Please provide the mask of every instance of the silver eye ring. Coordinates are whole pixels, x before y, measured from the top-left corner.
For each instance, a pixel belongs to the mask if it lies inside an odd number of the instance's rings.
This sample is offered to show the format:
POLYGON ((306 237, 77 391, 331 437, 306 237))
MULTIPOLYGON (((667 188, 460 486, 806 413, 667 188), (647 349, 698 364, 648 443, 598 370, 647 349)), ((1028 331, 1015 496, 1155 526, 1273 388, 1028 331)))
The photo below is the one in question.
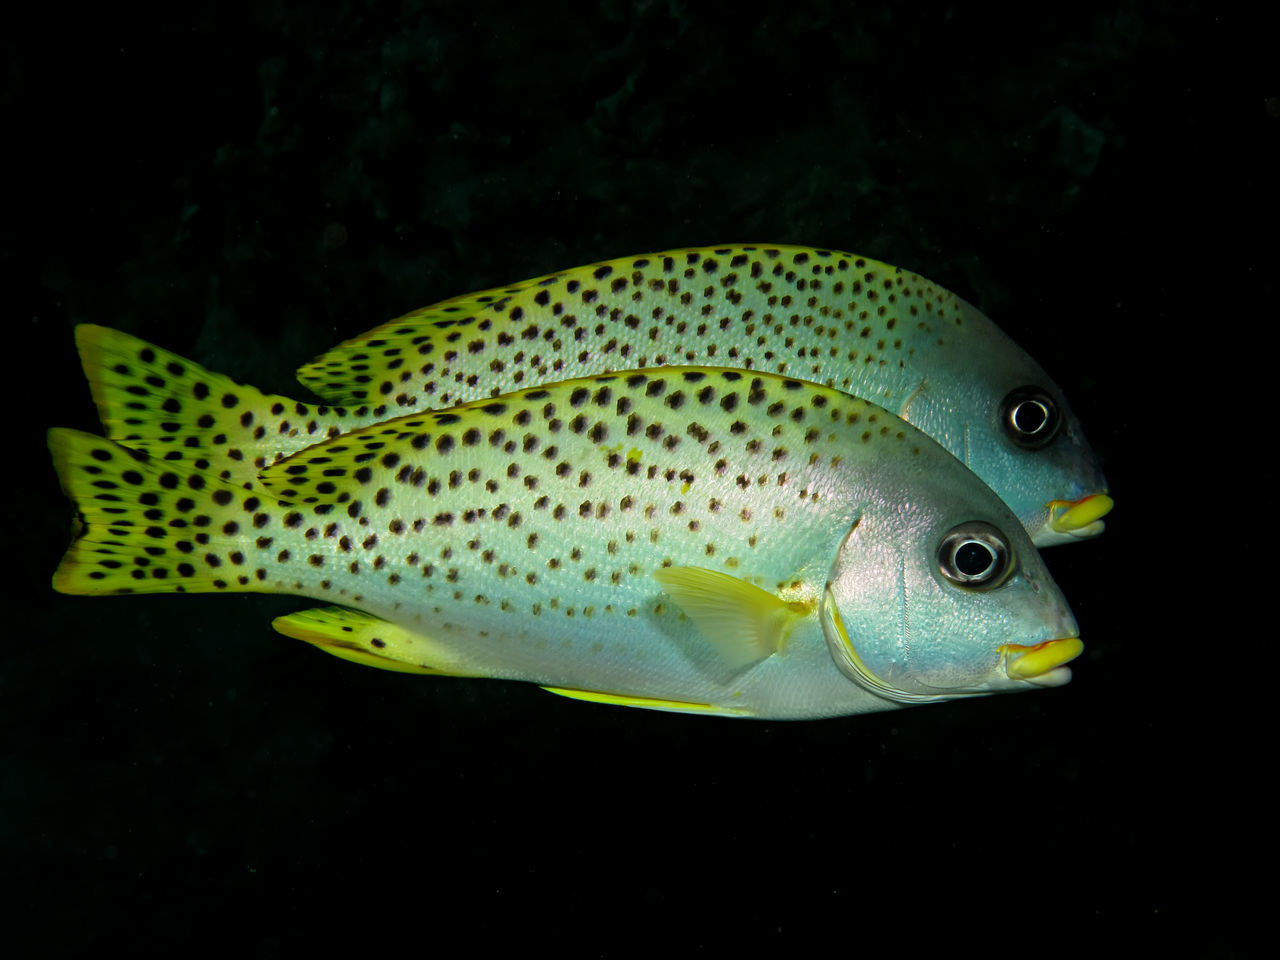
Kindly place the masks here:
POLYGON ((1000 413, 1001 426, 1007 436, 1020 447, 1033 450, 1042 448, 1052 441, 1060 428, 1061 420, 1058 404, 1046 391, 1038 387, 1028 385, 1013 389, 1002 401, 1000 413))
POLYGON ((987 590, 998 586, 1006 580, 1014 565, 1013 551, 1006 537, 995 526, 979 521, 972 521, 956 526, 944 536, 938 551, 939 569, 945 578, 956 585, 970 589, 987 590))

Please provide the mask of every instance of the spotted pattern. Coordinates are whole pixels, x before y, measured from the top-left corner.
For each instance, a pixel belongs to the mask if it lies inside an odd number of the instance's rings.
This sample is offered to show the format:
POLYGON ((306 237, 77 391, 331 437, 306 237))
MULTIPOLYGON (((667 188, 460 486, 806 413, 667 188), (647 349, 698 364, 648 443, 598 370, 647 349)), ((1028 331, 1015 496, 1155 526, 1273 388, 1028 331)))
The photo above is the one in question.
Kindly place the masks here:
POLYGON ((1062 400, 1063 425, 1049 446, 1032 451, 1006 437, 998 412, 1012 384, 1034 384, 1057 396, 1045 373, 973 307, 914 274, 846 253, 798 247, 743 246, 683 250, 598 264, 427 307, 338 347, 299 372, 302 379, 335 406, 308 404, 262 393, 125 335, 97 327, 79 328, 81 351, 109 439, 179 463, 197 455, 216 461, 219 478, 250 484, 262 469, 324 439, 417 411, 424 412, 565 379, 691 363, 773 373, 823 385, 872 400, 925 430, 1006 499, 1039 544, 1071 539, 1051 528, 1048 504, 1108 490, 1100 466, 1062 400))
POLYGON ((666 565, 700 565, 759 580, 762 570, 792 567, 813 538, 829 538, 877 481, 868 467, 886 457, 945 457, 943 452, 874 405, 796 380, 719 368, 673 368, 575 380, 373 425, 319 444, 265 469, 257 481, 222 478, 221 463, 195 451, 173 460, 73 431, 55 430, 49 439, 59 473, 86 526, 54 578, 59 589, 75 593, 249 590, 302 593, 368 609, 381 616, 407 602, 426 623, 459 615, 459 604, 506 617, 631 618, 654 612, 654 569, 666 565))
POLYGON ((258 472, 291 452, 398 413, 385 403, 362 404, 349 408, 307 404, 267 394, 130 335, 95 325, 82 325, 76 328, 77 345, 107 437, 129 448, 174 465, 190 468, 200 460, 219 464, 212 475, 232 482, 249 483, 258 472))
MULTIPOLYGON (((320 442, 253 475, 224 475, 227 459, 148 440, 135 447, 61 428, 48 434, 55 468, 79 515, 77 535, 53 578, 58 591, 76 594, 261 591, 314 598, 368 615, 367 630, 318 612, 277 627, 345 657, 412 671, 515 678, 555 687, 719 705, 761 716, 800 717, 883 709, 886 703, 834 669, 816 610, 836 558, 881 555, 843 552, 846 534, 873 514, 899 530, 903 562, 931 557, 930 527, 962 517, 1017 524, 993 493, 942 448, 881 408, 836 390, 773 374, 722 368, 673 366, 580 378, 375 423, 320 442), (729 676, 724 655, 656 573, 663 566, 717 571, 750 597, 763 590, 796 615, 781 655, 729 676)), ((194 419, 238 407, 201 375, 185 369, 194 419)), ((981 623, 1005 624, 1008 612, 1000 605, 981 623)), ((137 363, 169 362, 143 346, 137 363)), ((875 602, 842 611, 879 617, 875 602)), ((1038 560, 1023 535, 1028 578, 1038 560)), ((897 636, 897 616, 873 627, 897 636)), ((149 402, 137 419, 158 412, 149 402)))
POLYGON ((281 534, 280 504, 263 490, 233 487, 216 476, 213 462, 197 454, 174 462, 76 431, 55 428, 48 437, 54 463, 64 487, 76 504, 82 529, 53 578, 57 590, 81 594, 303 589, 276 576, 281 554, 291 552, 281 534))
POLYGON ((671 251, 581 267, 490 291, 468 295, 417 310, 339 346, 299 370, 300 381, 330 402, 352 404, 386 403, 400 410, 435 408, 540 383, 608 371, 681 364, 700 364, 768 371, 809 380, 884 402, 901 389, 897 372, 919 363, 915 355, 939 348, 966 322, 966 308, 953 294, 912 273, 849 253, 793 246, 726 246, 671 251))
POLYGON ((923 438, 883 410, 838 392, 787 378, 719 369, 674 367, 570 381, 370 426, 296 455, 264 471, 260 483, 274 496, 296 505, 297 525, 313 524, 329 548, 322 561, 339 569, 346 588, 390 598, 399 590, 428 603, 428 620, 458 614, 457 604, 483 610, 492 630, 501 616, 571 618, 634 617, 653 612, 654 571, 658 566, 692 564, 754 576, 840 527, 874 481, 867 466, 885 457, 918 458, 923 438))

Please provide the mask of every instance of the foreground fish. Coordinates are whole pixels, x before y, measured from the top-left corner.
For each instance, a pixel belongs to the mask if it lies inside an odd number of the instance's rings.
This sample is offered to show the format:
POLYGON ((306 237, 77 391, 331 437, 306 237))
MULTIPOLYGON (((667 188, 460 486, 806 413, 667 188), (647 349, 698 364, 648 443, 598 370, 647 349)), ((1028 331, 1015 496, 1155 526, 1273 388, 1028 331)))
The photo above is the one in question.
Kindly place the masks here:
MULTIPOLYGON (((115 427, 135 433, 132 448, 76 431, 54 429, 48 438, 57 472, 85 525, 53 578, 57 590, 79 594, 240 591, 291 593, 339 604, 279 618, 276 629, 357 662, 414 672, 529 680, 567 696, 657 709, 775 718, 808 718, 884 710, 904 704, 1065 683, 1081 646, 1073 617, 1016 517, 981 481, 930 439, 882 409, 832 389, 770 374, 702 367, 677 367, 581 378, 391 420, 330 438, 249 476, 241 450, 228 449, 224 423, 251 432, 286 415, 286 404, 133 338, 94 326, 78 332, 94 394, 132 397, 115 427)), ((301 436, 315 411, 297 405, 288 412, 301 436)))
POLYGON ((670 251, 590 265, 424 307, 340 345, 299 370, 299 379, 329 403, 401 413, 417 408, 436 408, 552 381, 616 370, 672 364, 699 364, 768 371, 822 384, 871 400, 919 427, 969 466, 1012 507, 1039 547, 1099 534, 1112 503, 1100 466, 1059 390, 1039 365, 970 304, 916 274, 851 254, 796 246, 724 246, 670 251))

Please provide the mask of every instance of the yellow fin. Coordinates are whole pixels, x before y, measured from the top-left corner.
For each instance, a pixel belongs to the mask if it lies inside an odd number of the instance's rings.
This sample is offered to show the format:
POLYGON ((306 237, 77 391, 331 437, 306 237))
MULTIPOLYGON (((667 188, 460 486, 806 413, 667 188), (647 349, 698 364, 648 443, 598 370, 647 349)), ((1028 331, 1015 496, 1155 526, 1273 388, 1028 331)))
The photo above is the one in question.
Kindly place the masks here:
POLYGON ((77 510, 75 536, 52 579, 55 591, 76 595, 231 591, 265 589, 266 566, 259 567, 263 546, 255 547, 255 534, 241 529, 240 523, 258 516, 271 520, 276 507, 262 489, 247 483, 240 487, 215 475, 215 466, 149 456, 145 451, 126 448, 110 440, 71 429, 55 428, 48 430, 48 445, 61 486, 77 510))
MULTIPOLYGON (((268 394, 124 332, 92 324, 81 324, 74 330, 80 359, 108 439, 172 464, 215 463, 220 477, 238 482, 253 481, 259 470, 290 453, 367 422, 370 411, 304 404, 282 396, 268 394)), ((384 407, 371 415, 386 413, 384 407)))
POLYGON ((752 717, 751 711, 733 709, 715 705, 645 697, 612 694, 569 688, 544 686, 543 689, 560 696, 589 702, 656 710, 660 711, 738 717, 752 717))
POLYGON ((305 610, 277 618, 271 623, 274 629, 284 635, 310 643, 327 653, 349 661, 390 671, 432 675, 479 676, 483 674, 462 668, 450 654, 430 638, 369 614, 340 607, 326 607, 305 610))
POLYGON ((741 669, 759 662, 780 650, 796 621, 812 612, 811 605, 799 602, 787 602, 768 592, 731 575, 699 567, 661 567, 654 575, 667 593, 694 622, 707 640, 732 667, 741 669))

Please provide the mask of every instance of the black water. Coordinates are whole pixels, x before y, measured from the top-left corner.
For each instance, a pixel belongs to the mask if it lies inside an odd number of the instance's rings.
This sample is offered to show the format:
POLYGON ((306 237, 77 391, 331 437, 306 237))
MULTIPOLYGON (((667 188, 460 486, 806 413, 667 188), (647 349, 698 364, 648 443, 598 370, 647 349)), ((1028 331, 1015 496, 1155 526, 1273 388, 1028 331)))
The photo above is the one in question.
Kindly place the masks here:
POLYGON ((52 9, 14 14, 3 37, 6 200, 1 224, 6 332, 5 618, 0 666, 0 936, 9 956, 204 954, 225 945, 248 957, 291 956, 331 945, 343 930, 427 952, 464 933, 475 951, 503 943, 580 955, 800 950, 814 937, 856 957, 879 941, 908 954, 934 944, 1053 952, 1078 943, 1202 957, 1254 956, 1262 888, 1243 877, 1272 852, 1265 730, 1243 709, 1266 691, 1271 635, 1239 622, 1270 584, 1234 541, 1243 527, 1267 545, 1265 410, 1248 399, 1248 360, 1273 354, 1280 122, 1274 23, 1199 2, 1085 3, 1010 18, 972 5, 672 2, 333 5, 332 12, 269 1, 251 5, 199 3, 168 15, 52 9), (729 722, 582 705, 511 683, 410 678, 349 666, 271 632, 270 618, 305 604, 276 597, 69 598, 48 588, 71 521, 42 446, 46 426, 97 427, 70 338, 75 322, 113 324, 261 387, 298 395, 292 368, 340 339, 433 300, 603 258, 674 246, 731 241, 799 242, 853 250, 922 272, 982 307, 1056 376, 1104 457, 1119 507, 1104 538, 1046 554, 1088 643, 1072 684, 1062 690, 815 723, 729 722))

